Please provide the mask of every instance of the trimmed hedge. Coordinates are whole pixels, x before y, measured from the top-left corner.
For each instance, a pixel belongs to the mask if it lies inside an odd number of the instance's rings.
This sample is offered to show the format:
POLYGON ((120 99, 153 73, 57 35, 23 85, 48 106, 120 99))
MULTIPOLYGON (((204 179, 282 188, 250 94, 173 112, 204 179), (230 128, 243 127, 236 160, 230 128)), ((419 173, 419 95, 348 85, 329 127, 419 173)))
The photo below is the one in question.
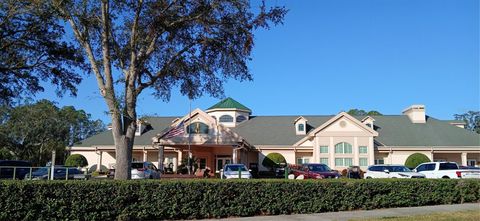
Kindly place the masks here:
POLYGON ((50 220, 54 219, 109 220, 195 219, 220 217, 309 213, 349 210, 432 205, 474 202, 480 202, 480 182, 476 180, 441 180, 419 179, 410 180, 404 179, 376 180, 342 180, 191 180, 113 181, 0 181, 0 220, 50 220))
POLYGON ((414 153, 407 158, 405 162, 405 166, 411 169, 413 169, 417 167, 418 165, 423 163, 430 162, 430 160, 425 154, 419 153, 414 153))

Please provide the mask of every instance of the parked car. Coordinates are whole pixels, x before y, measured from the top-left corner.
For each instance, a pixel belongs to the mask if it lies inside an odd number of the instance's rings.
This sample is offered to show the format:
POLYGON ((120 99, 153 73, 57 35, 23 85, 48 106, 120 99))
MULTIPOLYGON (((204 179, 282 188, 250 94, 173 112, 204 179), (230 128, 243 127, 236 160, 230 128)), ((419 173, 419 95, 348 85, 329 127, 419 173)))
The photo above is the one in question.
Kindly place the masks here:
POLYGON ((27 161, 15 160, 0 160, 0 179, 13 179, 15 173, 15 179, 22 179, 26 176, 24 175, 30 173, 30 168, 32 165, 31 163, 27 161))
POLYGON ((244 164, 226 164, 220 172, 221 176, 221 179, 230 179, 239 178, 246 179, 250 179, 252 178, 252 174, 250 172, 244 164))
POLYGON ((417 166, 414 171, 424 174, 428 178, 451 178, 455 179, 462 178, 475 178, 480 179, 480 170, 472 169, 460 169, 456 162, 430 162, 428 163, 424 163, 417 166))
POLYGON ((414 172, 409 169, 403 165, 371 165, 373 166, 369 166, 367 170, 364 174, 364 178, 366 179, 375 178, 425 178, 424 174, 414 172))
MULTIPOLYGON (((83 174, 82 171, 81 171, 76 168, 67 167, 59 166, 55 166, 54 169, 54 179, 58 180, 67 179, 67 169, 68 171, 68 179, 74 179, 75 175, 82 174, 83 174)), ((50 174, 51 167, 42 167, 32 172, 31 176, 30 178, 30 174, 27 174, 23 177, 26 179, 37 180, 47 180, 50 174)))
POLYGON ((319 163, 309 163, 301 165, 299 169, 292 169, 292 173, 297 177, 301 175, 303 175, 305 179, 313 179, 334 178, 340 178, 341 174, 337 171, 330 169, 327 165, 319 163))
POLYGON ((131 178, 134 179, 160 179, 161 173, 153 163, 149 162, 132 162, 131 167, 131 178))

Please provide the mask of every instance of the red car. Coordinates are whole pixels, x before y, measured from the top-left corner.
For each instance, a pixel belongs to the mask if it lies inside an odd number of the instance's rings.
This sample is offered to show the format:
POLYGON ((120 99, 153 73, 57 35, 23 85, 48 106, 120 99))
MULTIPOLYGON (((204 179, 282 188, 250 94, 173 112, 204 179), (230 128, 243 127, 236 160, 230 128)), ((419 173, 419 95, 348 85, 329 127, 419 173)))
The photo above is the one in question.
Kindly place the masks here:
POLYGON ((305 179, 313 179, 334 178, 340 178, 341 174, 336 171, 330 169, 327 165, 318 163, 307 163, 309 164, 305 164, 301 165, 298 169, 292 169, 292 173, 297 177, 301 175, 303 175, 305 179))

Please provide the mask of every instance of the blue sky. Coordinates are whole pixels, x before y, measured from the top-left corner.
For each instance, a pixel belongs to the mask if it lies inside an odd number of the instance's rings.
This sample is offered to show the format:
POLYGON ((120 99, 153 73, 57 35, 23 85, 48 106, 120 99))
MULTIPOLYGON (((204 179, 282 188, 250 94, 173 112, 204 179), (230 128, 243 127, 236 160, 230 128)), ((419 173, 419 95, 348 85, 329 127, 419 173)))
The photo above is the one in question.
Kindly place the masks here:
MULTIPOLYGON (((356 0, 348 1, 340 0, 267 1, 285 6, 290 10, 283 25, 255 32, 255 46, 249 68, 255 79, 250 82, 238 82, 231 80, 225 84, 225 96, 233 98, 252 109, 254 115, 318 115, 333 114, 353 108, 379 111, 384 114, 400 114, 403 109, 412 104, 425 104, 428 115, 441 119, 453 119, 453 114, 480 109, 479 0, 356 0)), ((57 102, 60 106, 71 105, 84 110, 107 123, 111 121, 106 114, 107 106, 99 95, 94 77, 90 75, 79 87, 78 96, 58 98, 49 87, 35 98, 39 99, 46 98, 57 102)), ((169 103, 154 99, 149 93, 143 93, 139 99, 137 113, 141 115, 175 116, 188 114, 190 101, 175 89, 169 103)), ((220 100, 205 96, 191 102, 192 108, 206 109, 220 100)))

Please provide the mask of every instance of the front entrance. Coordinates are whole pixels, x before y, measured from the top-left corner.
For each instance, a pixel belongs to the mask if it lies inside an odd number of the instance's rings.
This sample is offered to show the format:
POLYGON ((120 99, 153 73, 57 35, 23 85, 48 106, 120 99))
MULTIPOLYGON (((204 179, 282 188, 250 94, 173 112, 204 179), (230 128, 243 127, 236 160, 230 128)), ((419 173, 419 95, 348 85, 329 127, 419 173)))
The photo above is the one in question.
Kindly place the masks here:
POLYGON ((219 173, 221 169, 222 169, 225 164, 228 164, 232 163, 232 160, 230 156, 217 156, 216 159, 216 172, 219 173))

